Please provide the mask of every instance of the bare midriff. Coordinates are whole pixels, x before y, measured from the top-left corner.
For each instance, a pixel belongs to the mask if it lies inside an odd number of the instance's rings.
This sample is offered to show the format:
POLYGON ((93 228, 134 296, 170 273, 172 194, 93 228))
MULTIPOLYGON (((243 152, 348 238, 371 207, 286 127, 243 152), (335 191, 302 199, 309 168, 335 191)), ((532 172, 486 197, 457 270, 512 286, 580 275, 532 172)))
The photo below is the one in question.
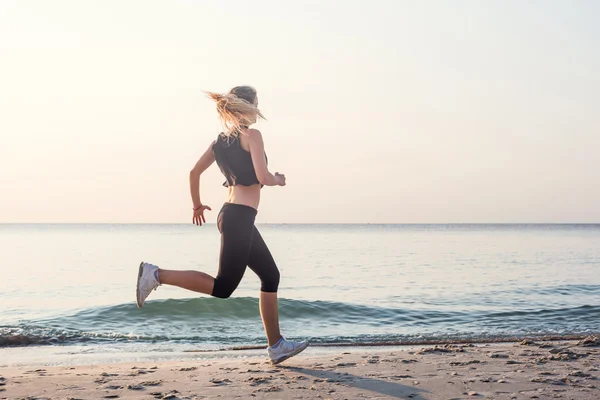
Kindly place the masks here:
POLYGON ((228 189, 228 203, 239 204, 251 207, 257 210, 259 205, 260 199, 261 185, 259 184, 248 186, 238 185, 230 186, 228 189))

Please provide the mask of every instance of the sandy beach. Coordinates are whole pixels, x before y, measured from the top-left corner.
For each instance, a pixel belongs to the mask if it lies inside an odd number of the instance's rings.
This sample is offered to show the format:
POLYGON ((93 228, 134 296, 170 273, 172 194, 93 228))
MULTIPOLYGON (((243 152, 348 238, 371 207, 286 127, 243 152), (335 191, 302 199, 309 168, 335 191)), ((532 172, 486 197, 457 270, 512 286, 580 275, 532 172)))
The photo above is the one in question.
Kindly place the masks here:
POLYGON ((502 399, 600 399, 600 338, 589 337, 581 341, 558 341, 480 344, 441 345, 398 348, 380 347, 367 350, 341 347, 329 355, 314 355, 309 351, 275 366, 260 357, 218 359, 135 364, 129 363, 74 366, 30 367, 10 367, 0 369, 0 399, 174 399, 331 399, 466 399, 479 398, 502 399))

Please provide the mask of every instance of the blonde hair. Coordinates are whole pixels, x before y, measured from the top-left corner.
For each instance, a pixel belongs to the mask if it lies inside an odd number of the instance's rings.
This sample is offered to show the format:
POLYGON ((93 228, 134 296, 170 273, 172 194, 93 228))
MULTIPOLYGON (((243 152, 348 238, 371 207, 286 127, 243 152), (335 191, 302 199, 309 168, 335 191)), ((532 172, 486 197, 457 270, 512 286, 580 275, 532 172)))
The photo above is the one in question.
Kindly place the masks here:
POLYGON ((239 86, 234 88, 227 94, 222 94, 211 92, 207 92, 208 97, 216 102, 217 110, 222 123, 225 130, 224 134, 227 136, 238 136, 242 128, 256 122, 259 117, 265 119, 254 103, 257 94, 255 89, 249 86, 239 86))

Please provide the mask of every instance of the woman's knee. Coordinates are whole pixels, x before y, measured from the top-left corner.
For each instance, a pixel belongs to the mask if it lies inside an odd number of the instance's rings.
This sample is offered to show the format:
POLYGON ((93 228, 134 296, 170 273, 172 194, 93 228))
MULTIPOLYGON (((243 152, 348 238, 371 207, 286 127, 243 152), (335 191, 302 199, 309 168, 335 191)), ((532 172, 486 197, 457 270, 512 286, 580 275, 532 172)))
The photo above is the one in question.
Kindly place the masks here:
POLYGON ((261 291, 266 292, 277 292, 280 281, 280 275, 279 271, 276 267, 275 270, 268 275, 261 278, 261 291))
POLYGON ((236 289, 239 283, 233 283, 222 280, 216 278, 214 283, 213 290, 211 295, 214 297, 225 299, 230 297, 236 289))

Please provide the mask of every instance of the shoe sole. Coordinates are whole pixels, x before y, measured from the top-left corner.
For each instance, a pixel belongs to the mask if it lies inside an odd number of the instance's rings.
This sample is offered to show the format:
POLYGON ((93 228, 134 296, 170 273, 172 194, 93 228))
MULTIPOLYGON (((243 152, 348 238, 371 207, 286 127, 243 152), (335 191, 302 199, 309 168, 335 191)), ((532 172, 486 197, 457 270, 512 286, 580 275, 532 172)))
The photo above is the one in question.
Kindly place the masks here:
POLYGON ((271 360, 272 364, 278 364, 298 354, 304 350, 309 346, 309 343, 305 343, 307 344, 303 346, 296 349, 291 353, 280 358, 275 360, 271 360))
POLYGON ((139 266, 137 281, 136 288, 136 303, 138 308, 142 308, 142 305, 140 301, 140 297, 139 286, 140 282, 143 272, 143 266, 144 262, 142 261, 139 266))

